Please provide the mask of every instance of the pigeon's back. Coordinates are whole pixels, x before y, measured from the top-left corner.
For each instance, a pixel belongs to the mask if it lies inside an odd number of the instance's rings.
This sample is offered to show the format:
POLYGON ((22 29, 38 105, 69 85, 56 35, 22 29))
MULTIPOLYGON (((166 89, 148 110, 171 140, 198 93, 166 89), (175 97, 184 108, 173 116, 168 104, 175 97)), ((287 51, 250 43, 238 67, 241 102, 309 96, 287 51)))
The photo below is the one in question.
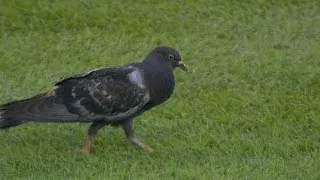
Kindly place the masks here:
POLYGON ((86 122, 100 120, 108 121, 111 123, 133 116, 149 101, 150 97, 149 93, 145 85, 143 77, 143 71, 137 67, 139 65, 131 64, 133 65, 123 66, 116 68, 109 68, 96 70, 85 74, 72 77, 63 80, 57 83, 49 93, 38 95, 32 98, 4 105, 0 111, 1 115, 2 129, 10 126, 7 122, 14 122, 13 120, 19 121, 19 123, 30 121, 59 122, 86 122))

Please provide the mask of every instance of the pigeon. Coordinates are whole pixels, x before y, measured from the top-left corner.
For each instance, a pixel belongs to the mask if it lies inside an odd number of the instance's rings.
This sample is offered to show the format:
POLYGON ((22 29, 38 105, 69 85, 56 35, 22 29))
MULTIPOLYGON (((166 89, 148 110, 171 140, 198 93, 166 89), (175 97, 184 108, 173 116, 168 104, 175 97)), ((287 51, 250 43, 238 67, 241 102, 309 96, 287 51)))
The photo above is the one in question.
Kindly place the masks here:
POLYGON ((85 144, 82 150, 83 153, 90 153, 94 139, 100 129, 107 125, 122 127, 129 142, 149 152, 155 152, 155 150, 142 142, 135 136, 133 128, 133 119, 144 112, 168 100, 174 91, 175 81, 173 70, 178 67, 187 72, 187 66, 184 64, 178 51, 173 48, 164 46, 159 46, 152 50, 145 58, 142 62, 136 62, 116 67, 110 67, 98 69, 85 73, 69 77, 56 83, 52 89, 46 93, 42 93, 30 98, 11 102, 0 106, 0 129, 5 129, 17 126, 30 121, 36 122, 57 123, 86 122, 91 124, 88 130, 85 144))

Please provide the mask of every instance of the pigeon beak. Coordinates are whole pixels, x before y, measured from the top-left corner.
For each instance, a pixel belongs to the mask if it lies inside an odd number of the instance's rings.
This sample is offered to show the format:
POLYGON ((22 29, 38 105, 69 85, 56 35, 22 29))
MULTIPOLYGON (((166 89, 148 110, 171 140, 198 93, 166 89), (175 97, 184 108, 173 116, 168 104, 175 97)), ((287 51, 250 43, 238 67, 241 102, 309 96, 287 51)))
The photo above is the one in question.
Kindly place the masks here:
POLYGON ((183 71, 187 72, 188 70, 187 66, 182 62, 184 61, 179 61, 177 66, 183 70, 183 71))

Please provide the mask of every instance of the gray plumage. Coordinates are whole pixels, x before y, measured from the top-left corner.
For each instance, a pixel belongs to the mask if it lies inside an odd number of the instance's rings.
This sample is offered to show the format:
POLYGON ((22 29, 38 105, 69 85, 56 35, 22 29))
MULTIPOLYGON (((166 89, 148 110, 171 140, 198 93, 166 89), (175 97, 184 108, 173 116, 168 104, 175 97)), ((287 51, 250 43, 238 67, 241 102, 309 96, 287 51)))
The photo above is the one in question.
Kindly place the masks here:
POLYGON ((0 128, 7 128, 19 125, 25 122, 31 121, 40 122, 93 122, 89 129, 88 136, 87 151, 90 151, 92 141, 98 130, 105 125, 109 124, 114 125, 122 125, 129 139, 135 144, 143 148, 140 142, 133 140, 133 130, 130 134, 131 128, 132 118, 162 103, 168 99, 173 92, 175 84, 173 69, 179 67, 186 71, 186 66, 182 63, 180 55, 177 51, 172 48, 166 47, 158 47, 148 54, 144 61, 140 63, 133 63, 118 67, 98 69, 87 73, 67 78, 55 84, 52 90, 46 93, 27 99, 8 103, 0 107, 0 128))

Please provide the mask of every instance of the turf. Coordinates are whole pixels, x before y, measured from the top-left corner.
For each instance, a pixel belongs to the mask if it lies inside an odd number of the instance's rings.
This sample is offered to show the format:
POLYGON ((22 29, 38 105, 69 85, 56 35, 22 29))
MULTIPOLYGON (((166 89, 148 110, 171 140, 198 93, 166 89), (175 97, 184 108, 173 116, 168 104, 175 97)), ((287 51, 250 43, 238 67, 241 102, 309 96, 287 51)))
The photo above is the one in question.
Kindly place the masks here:
POLYGON ((1 0, 0 5, 0 104, 19 99, 25 98, 50 89, 54 82, 70 75, 103 66, 113 66, 141 60, 147 52, 158 45, 167 45, 177 48, 190 68, 188 75, 181 71, 175 71, 177 83, 174 95, 169 101, 135 119, 136 134, 145 142, 157 149, 157 155, 152 155, 133 147, 126 140, 121 129, 105 128, 98 135, 94 145, 95 152, 88 156, 82 155, 79 150, 83 145, 88 124, 27 124, 0 132, 0 179, 320 179, 320 0, 286 0, 280 1, 258 0, 246 0, 242 1, 222 0, 149 1, 145 0, 130 1, 76 0, 65 1, 59 0, 1 0))

